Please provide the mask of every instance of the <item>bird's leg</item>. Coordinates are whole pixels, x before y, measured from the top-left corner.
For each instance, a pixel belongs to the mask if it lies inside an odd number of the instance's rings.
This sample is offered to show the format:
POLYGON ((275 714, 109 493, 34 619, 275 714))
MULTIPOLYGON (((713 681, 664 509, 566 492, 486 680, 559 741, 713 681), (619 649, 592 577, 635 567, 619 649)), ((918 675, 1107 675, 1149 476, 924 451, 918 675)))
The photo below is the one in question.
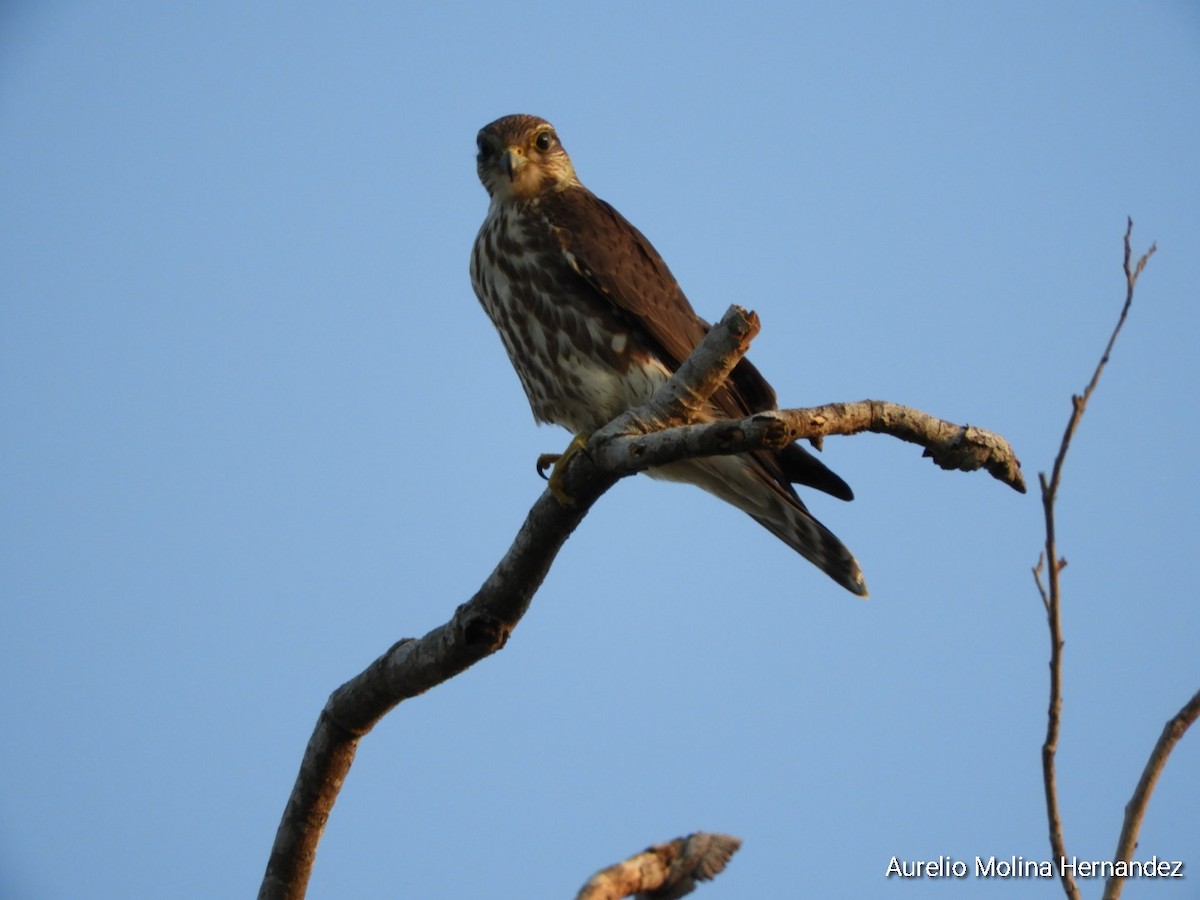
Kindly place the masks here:
POLYGON ((560 454, 541 454, 538 458, 536 464, 538 474, 548 481, 548 487, 560 504, 564 506, 571 506, 575 505, 575 499, 566 492, 563 486, 563 480, 566 467, 572 458, 586 447, 589 435, 581 433, 574 436, 572 440, 564 452, 560 454), (552 469, 548 477, 544 471, 548 468, 552 469))

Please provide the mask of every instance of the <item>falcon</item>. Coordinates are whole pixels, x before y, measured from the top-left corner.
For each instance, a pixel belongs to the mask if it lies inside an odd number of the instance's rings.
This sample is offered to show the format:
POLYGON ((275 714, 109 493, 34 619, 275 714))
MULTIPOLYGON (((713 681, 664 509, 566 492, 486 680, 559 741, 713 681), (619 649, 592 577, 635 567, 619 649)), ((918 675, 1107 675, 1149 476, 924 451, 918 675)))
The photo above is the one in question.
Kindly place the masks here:
MULTIPOLYGON (((477 173, 491 200, 473 248, 470 271, 473 289, 500 336, 538 422, 561 425, 577 435, 567 455, 581 447, 587 436, 626 410, 646 402, 700 343, 710 325, 696 314, 665 262, 641 232, 580 182, 552 124, 531 115, 503 116, 478 131, 477 173)), ((850 551, 808 511, 792 485, 800 484, 848 501, 854 496, 845 482, 795 442, 781 450, 686 460, 648 470, 651 477, 694 484, 741 510, 852 593, 867 595, 861 570, 850 551)), ((778 407, 774 390, 748 360, 742 359, 711 399, 701 420, 736 419, 778 407)), ((571 502, 551 475, 551 487, 561 502, 571 502)))

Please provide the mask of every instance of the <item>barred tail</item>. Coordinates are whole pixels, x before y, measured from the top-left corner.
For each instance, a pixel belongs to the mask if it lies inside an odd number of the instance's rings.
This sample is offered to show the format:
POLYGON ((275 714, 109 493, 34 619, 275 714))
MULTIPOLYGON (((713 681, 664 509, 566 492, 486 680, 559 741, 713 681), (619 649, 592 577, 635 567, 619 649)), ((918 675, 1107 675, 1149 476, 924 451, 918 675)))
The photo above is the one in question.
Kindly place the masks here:
POLYGON ((854 556, 833 533, 812 516, 791 490, 770 479, 750 456, 740 455, 689 460, 650 470, 647 474, 660 479, 687 482, 698 486, 747 513, 761 525, 852 593, 865 598, 868 594, 864 577, 854 556))
POLYGON ((868 591, 863 574, 854 556, 837 537, 803 508, 787 507, 781 516, 769 519, 758 515, 751 514, 756 521, 819 568, 840 585, 858 596, 867 597, 868 591))

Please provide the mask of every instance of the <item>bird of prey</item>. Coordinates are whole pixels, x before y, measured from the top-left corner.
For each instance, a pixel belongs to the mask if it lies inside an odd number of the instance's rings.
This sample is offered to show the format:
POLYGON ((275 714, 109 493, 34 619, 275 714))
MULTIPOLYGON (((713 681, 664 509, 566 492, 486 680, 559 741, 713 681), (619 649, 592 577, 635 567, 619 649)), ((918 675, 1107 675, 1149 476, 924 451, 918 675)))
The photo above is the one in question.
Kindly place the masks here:
MULTIPOLYGON (((538 421, 556 424, 586 436, 628 409, 646 402, 698 345, 710 326, 695 312, 667 266, 650 242, 611 206, 582 185, 551 123, 530 115, 510 115, 497 120, 478 131, 477 173, 491 200, 473 249, 470 270, 474 291, 498 331, 538 421)), ((865 596, 867 591, 860 568, 850 551, 806 509, 792 485, 801 484, 849 501, 853 495, 846 483, 797 443, 783 449, 687 460, 648 470, 652 477, 695 484, 740 509, 851 592, 865 596)), ((774 390, 748 360, 742 359, 709 403, 706 420, 734 419, 778 407, 774 390)))

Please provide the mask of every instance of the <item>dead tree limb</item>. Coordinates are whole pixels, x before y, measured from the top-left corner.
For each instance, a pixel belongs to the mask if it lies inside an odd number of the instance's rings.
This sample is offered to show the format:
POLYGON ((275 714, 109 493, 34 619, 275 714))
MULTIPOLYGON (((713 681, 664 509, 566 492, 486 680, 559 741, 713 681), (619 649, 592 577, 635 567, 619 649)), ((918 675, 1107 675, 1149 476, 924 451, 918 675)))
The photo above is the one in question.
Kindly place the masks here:
MULTIPOLYGON (((1165 726, 1153 750, 1130 800, 1126 807, 1122 830, 1114 856, 1115 861, 1130 861, 1137 846, 1137 837, 1154 787, 1175 745, 1200 715, 1200 691, 1198 691, 1165 726)), ((1124 877, 1114 873, 1106 882, 1103 900, 1117 900, 1121 893, 1124 877)))
POLYGON ((1083 393, 1071 397, 1072 408, 1049 479, 1043 472, 1039 474, 1046 533, 1044 549, 1032 573, 1046 610, 1051 643, 1049 699, 1046 734, 1042 748, 1043 782, 1052 855, 1065 893, 1072 900, 1080 900, 1081 894, 1072 874, 1060 864, 1066 856, 1056 778, 1056 755, 1061 725, 1062 699, 1062 658, 1061 597, 1060 574, 1067 561, 1058 555, 1055 522, 1055 504, 1065 461, 1071 442, 1088 403, 1108 362, 1132 304, 1137 279, 1155 249, 1154 245, 1131 267, 1131 237, 1133 222, 1129 218, 1124 240, 1124 268, 1127 292, 1119 317, 1102 355, 1083 393), (1046 583, 1042 579, 1043 570, 1046 574, 1046 583))
MULTIPOLYGON (((420 638, 400 640, 359 675, 333 692, 322 711, 307 747, 275 839, 259 895, 264 900, 299 900, 304 897, 323 828, 354 758, 358 742, 388 712, 399 703, 449 679, 501 648, 524 614, 562 545, 598 498, 621 477, 590 466, 567 482, 575 504, 564 507, 545 490, 528 514, 511 547, 476 594, 456 610, 451 620, 420 638)), ((671 419, 685 415, 689 404, 702 404, 744 354, 759 326, 753 314, 733 316, 711 331, 696 352, 641 412, 646 417, 671 419)))
POLYGON ((683 458, 731 454, 763 448, 780 449, 797 440, 818 440, 829 435, 851 435, 866 431, 888 435, 924 447, 924 455, 945 470, 973 471, 983 469, 1022 494, 1026 489, 1018 458, 1007 441, 997 434, 972 426, 961 426, 941 420, 921 411, 887 401, 865 400, 803 409, 790 409, 758 413, 742 419, 672 427, 644 434, 611 434, 608 427, 597 433, 596 443, 588 449, 595 463, 603 469, 624 475, 683 458))
POLYGON ((732 856, 741 847, 741 839, 727 835, 698 832, 648 849, 593 875, 576 896, 576 900, 617 900, 631 896, 638 900, 675 900, 692 892, 699 881, 710 880, 723 870, 732 856))
POLYGON ((359 675, 332 693, 320 714, 278 829, 258 897, 298 900, 304 896, 323 829, 355 755, 358 742, 395 705, 453 677, 501 648, 524 614, 561 547, 592 506, 618 479, 648 466, 705 454, 739 452, 787 444, 787 434, 812 438, 871 429, 923 445, 940 466, 969 469, 984 466, 1010 484, 1022 490, 1018 461, 1006 441, 977 429, 956 426, 907 408, 876 401, 764 414, 730 424, 737 444, 723 448, 709 445, 710 430, 726 422, 694 429, 687 425, 745 353, 758 328, 757 316, 735 306, 712 329, 694 352, 644 406, 626 412, 592 436, 586 451, 573 457, 564 474, 564 488, 576 503, 564 507, 546 490, 535 502, 507 553, 473 597, 457 608, 450 621, 420 638, 400 640, 359 675), (671 427, 683 440, 647 433, 671 427))

